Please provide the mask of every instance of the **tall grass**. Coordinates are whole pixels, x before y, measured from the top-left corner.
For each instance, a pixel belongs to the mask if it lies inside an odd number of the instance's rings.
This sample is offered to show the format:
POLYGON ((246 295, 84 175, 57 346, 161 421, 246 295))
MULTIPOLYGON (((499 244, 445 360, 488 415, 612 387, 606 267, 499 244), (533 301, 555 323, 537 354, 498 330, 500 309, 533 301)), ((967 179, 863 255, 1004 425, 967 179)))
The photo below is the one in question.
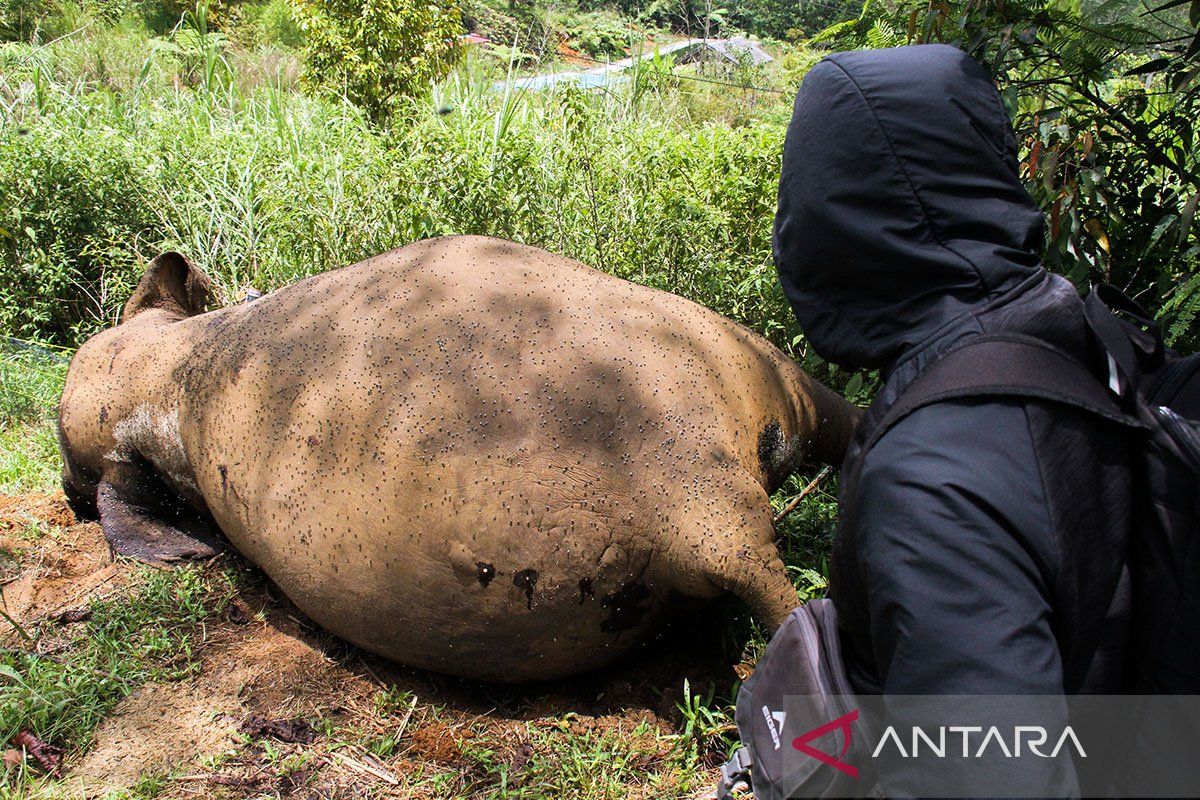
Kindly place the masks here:
POLYGON ((771 266, 769 236, 787 101, 765 101, 763 122, 736 128, 698 118, 697 101, 662 76, 646 75, 602 94, 495 91, 470 64, 385 132, 370 127, 353 106, 306 98, 289 83, 293 68, 285 56, 226 52, 221 42, 176 35, 166 44, 131 26, 78 37, 37 50, 9 44, 0 51, 0 330, 72 344, 112 321, 145 262, 162 248, 179 248, 210 273, 228 299, 252 285, 265 290, 428 236, 456 233, 489 234, 545 247, 618 275, 691 297, 790 346, 795 332, 771 266))
POLYGON ((67 364, 66 354, 56 348, 0 338, 0 493, 13 493, 21 491, 48 491, 58 482, 59 462, 54 413, 65 376, 67 364))

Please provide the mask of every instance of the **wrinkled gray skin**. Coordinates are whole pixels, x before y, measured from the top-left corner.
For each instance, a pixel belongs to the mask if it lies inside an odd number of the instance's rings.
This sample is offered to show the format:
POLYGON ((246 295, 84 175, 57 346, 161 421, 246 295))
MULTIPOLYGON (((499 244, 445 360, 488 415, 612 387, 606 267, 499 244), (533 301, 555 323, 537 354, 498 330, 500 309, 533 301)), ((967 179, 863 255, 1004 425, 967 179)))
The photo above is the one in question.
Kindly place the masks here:
POLYGON ((113 550, 149 561, 166 562, 209 555, 227 543, 266 572, 302 611, 334 634, 401 663, 474 678, 510 682, 565 676, 608 663, 649 632, 682 596, 703 598, 734 591, 769 625, 798 603, 774 547, 768 492, 804 460, 839 462, 858 413, 758 336, 685 299, 623 281, 534 248, 486 238, 456 237, 420 242, 271 293, 257 301, 206 313, 209 279, 176 253, 156 258, 126 307, 122 323, 84 343, 71 365, 59 412, 65 488, 77 511, 98 514, 113 550))

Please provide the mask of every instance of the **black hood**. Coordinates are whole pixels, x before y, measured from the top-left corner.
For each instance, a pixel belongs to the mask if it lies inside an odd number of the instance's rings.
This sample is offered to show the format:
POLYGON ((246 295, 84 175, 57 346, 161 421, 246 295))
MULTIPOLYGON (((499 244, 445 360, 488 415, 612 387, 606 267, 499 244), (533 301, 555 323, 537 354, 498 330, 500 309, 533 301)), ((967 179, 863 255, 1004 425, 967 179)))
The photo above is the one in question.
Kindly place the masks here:
POLYGON ((1042 237, 1043 216, 1019 180, 1014 134, 995 87, 981 66, 961 51, 941 44, 841 53, 827 57, 809 72, 798 94, 786 140, 773 245, 782 284, 809 342, 824 358, 855 369, 887 367, 951 323, 983 309, 1006 294, 1023 294, 1021 287, 1044 283, 1037 253, 1042 237))

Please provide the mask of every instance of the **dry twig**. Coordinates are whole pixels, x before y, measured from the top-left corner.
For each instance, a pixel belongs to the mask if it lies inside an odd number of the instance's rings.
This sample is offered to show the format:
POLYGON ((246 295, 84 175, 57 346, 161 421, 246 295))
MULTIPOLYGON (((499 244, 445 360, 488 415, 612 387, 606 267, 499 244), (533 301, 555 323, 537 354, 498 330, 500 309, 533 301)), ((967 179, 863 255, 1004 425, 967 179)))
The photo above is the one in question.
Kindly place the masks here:
POLYGON ((797 509, 801 503, 820 483, 832 470, 832 467, 826 465, 818 474, 814 479, 773 518, 773 525, 777 525, 785 518, 797 509))

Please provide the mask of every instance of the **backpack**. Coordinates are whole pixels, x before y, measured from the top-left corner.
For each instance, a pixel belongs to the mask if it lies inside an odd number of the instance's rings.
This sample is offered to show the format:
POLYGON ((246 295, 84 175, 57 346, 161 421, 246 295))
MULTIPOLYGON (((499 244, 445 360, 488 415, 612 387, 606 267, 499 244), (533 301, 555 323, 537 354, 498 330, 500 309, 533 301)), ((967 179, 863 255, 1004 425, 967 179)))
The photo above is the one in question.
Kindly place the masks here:
MULTIPOLYGON (((867 438, 846 477, 847 495, 851 497, 866 453, 892 427, 919 408, 949 400, 979 397, 1027 397, 1069 405, 1127 428, 1136 452, 1132 481, 1138 527, 1131 533, 1130 570, 1134 597, 1126 691, 1132 694, 1200 694, 1200 354, 1183 357, 1166 347, 1152 316, 1114 287, 1099 284, 1085 300, 1085 319, 1107 359, 1108 374, 1102 379, 1076 359, 1040 339, 1018 335, 980 335, 939 358, 908 387, 867 438)), ((744 745, 723 768, 717 797, 732 797, 735 788, 752 783, 757 798, 846 796, 844 778, 833 771, 780 775, 768 715, 756 713, 759 706, 781 705, 784 697, 818 695, 819 717, 831 718, 843 705, 848 684, 840 659, 832 603, 820 600, 793 611, 768 646, 753 675, 738 691, 736 721, 744 745)), ((843 754, 865 747, 871 734, 857 722, 843 731, 843 754)))
POLYGON ((1148 428, 1141 442, 1140 467, 1133 479, 1141 522, 1132 535, 1130 561, 1133 589, 1133 635, 1130 645, 1128 692, 1136 694, 1200 694, 1200 353, 1182 357, 1164 345, 1159 327, 1145 310, 1112 286, 1097 285, 1085 300, 1085 314, 1090 328, 1108 355, 1110 388, 1148 428))

